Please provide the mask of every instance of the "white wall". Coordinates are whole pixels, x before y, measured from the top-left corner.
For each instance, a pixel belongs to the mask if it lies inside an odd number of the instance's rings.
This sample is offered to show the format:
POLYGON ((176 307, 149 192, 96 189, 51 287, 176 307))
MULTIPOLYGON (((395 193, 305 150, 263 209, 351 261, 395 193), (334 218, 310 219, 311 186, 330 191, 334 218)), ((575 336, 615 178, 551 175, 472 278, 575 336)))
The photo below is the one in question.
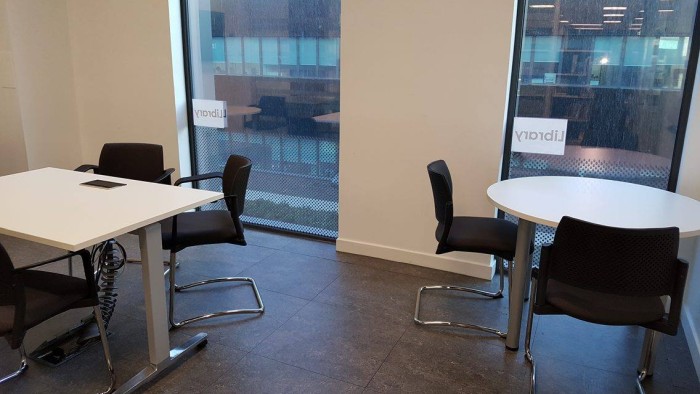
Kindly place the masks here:
MULTIPOLYGON (((680 255, 691 263, 684 297, 683 318, 682 322, 693 360, 697 375, 700 376, 700 243, 697 239, 683 240, 680 255)), ((700 158, 700 99, 700 75, 696 75, 694 90, 688 125, 686 132, 684 149, 679 176, 678 193, 700 200, 700 158)))
POLYGON ((498 180, 502 149, 503 122, 506 102, 514 1, 478 2, 459 0, 429 1, 382 0, 378 1, 343 1, 341 16, 341 79, 340 214, 338 250, 439 268, 485 278, 491 278, 492 268, 487 256, 474 254, 436 256, 434 232, 436 223, 426 165, 432 160, 445 159, 450 167, 455 187, 456 215, 493 216, 494 208, 487 200, 485 192, 488 186, 498 180))
POLYGON ((0 0, 0 176, 28 170, 26 151, 19 107, 19 100, 17 96, 13 54, 10 42, 10 36, 8 28, 9 19, 6 10, 6 0, 0 0))
POLYGON ((180 168, 178 134, 187 133, 186 126, 181 41, 171 38, 171 9, 178 13, 173 16, 179 37, 179 8, 177 0, 144 1, 140 0, 68 0, 68 14, 70 29, 70 46, 75 74, 75 85, 82 152, 84 161, 95 163, 103 144, 107 142, 149 142, 163 145, 166 167, 180 168), (173 63, 173 49, 179 57, 177 65, 173 63), (178 73, 174 74, 173 67, 178 67, 178 73))
POLYGON ((71 168, 83 163, 96 163, 102 145, 107 142, 140 141, 164 145, 166 167, 176 167, 185 174, 190 173, 188 156, 179 153, 188 151, 184 80, 178 0, 104 0, 96 2, 91 0, 0 0, 0 20, 9 22, 0 24, 0 83, 3 87, 0 93, 1 158, 0 173, 9 173, 48 166, 71 168), (11 85, 16 85, 16 98, 13 105, 14 90, 11 85))
POLYGON ((51 166, 70 168, 80 164, 81 154, 78 128, 71 54, 69 42, 68 19, 65 1, 47 0, 6 0, 7 28, 12 53, 10 57, 14 64, 14 70, 18 109, 26 152, 26 164, 22 163, 21 137, 17 135, 18 128, 16 115, 12 117, 14 125, 10 137, 12 146, 18 149, 17 154, 13 158, 17 162, 9 167, 15 170, 30 169, 51 166))

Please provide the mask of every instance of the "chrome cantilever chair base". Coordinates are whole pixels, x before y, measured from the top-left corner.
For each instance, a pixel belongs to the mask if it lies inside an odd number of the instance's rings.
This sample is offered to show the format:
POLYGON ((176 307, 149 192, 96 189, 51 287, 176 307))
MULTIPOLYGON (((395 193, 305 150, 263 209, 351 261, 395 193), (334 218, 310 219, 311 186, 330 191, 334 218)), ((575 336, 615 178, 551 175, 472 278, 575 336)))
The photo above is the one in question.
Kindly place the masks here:
POLYGON ((500 282, 499 290, 495 292, 490 292, 478 289, 447 285, 442 285, 424 286, 419 289, 417 295, 415 312, 414 317, 414 322, 419 325, 434 326, 445 326, 477 330, 497 335, 502 338, 506 338, 507 333, 501 331, 493 328, 469 323, 465 323, 444 321, 425 321, 420 319, 421 296, 424 291, 442 290, 466 292, 481 295, 495 299, 499 298, 503 298, 504 282, 504 264, 503 259, 497 257, 497 263, 499 268, 500 282))
POLYGON ((23 373, 28 369, 27 357, 25 349, 23 343, 18 350, 21 358, 20 365, 19 369, 14 372, 7 375, 1 378, 0 379, 0 384, 8 381, 19 376, 23 373))
MULTIPOLYGON (((176 328, 195 322, 211 318, 228 315, 241 314, 263 314, 265 308, 254 279, 247 277, 228 277, 205 280, 178 286, 175 282, 175 270, 168 269, 165 274, 169 274, 170 281, 169 320, 171 327, 176 328), (174 317, 174 304, 175 292, 180 292, 184 290, 200 286, 220 282, 248 282, 252 287, 258 308, 253 308, 235 309, 210 313, 186 319, 177 322, 174 317)), ((176 267, 180 264, 175 264, 175 254, 171 253, 170 265, 176 267)))

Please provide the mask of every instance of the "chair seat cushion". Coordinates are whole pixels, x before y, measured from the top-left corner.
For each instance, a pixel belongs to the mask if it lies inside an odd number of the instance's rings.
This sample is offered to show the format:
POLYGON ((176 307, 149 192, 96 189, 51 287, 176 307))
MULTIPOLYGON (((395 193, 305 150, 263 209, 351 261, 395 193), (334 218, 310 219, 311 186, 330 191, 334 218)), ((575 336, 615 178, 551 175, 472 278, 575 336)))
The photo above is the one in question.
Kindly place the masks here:
MULTIPOLYGON (((235 226, 230 212, 226 210, 212 210, 208 211, 185 212, 177 216, 177 248, 180 249, 191 246, 221 243, 231 243, 245 245, 243 237, 237 234, 235 226)), ((161 221, 162 238, 163 248, 169 250, 173 250, 172 223, 172 218, 161 221)))
POLYGON ((573 317, 594 323, 610 325, 635 325, 653 322, 663 318, 665 311, 663 303, 660 297, 648 297, 626 296, 603 293, 575 287, 549 278, 547 285, 546 298, 547 302, 573 317))
MULTIPOLYGON (((26 309, 25 320, 25 331, 50 318, 70 309, 97 305, 97 298, 88 298, 88 289, 85 279, 49 272, 29 270, 23 273, 23 277, 25 288, 26 309)), ((12 330, 14 322, 14 306, 0 306, 0 335, 4 335, 12 330)))
POLYGON ((504 219, 481 217, 466 217, 458 216, 453 218, 453 222, 445 246, 451 251, 461 251, 479 253, 492 254, 503 258, 512 262, 515 253, 517 234, 517 225, 504 219))

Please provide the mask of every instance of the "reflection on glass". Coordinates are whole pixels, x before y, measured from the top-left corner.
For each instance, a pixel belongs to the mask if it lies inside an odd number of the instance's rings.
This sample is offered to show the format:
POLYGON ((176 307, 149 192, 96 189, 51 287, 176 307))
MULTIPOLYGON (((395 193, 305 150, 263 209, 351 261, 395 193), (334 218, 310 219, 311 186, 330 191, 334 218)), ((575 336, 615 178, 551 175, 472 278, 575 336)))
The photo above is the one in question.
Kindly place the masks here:
MULTIPOLYGON (((193 98, 226 101, 228 106, 228 127, 224 129, 194 127, 195 165, 199 173, 221 171, 227 157, 234 153, 249 157, 253 163, 243 218, 245 222, 333 238, 337 236, 339 119, 340 101, 339 66, 340 0, 206 0, 188 0, 188 6, 193 98)), ((199 187, 214 188, 219 184, 205 181, 199 187)))
MULTIPOLYGON (((505 176, 509 178, 546 175, 582 176, 612 179, 667 189, 671 178, 671 165, 680 125, 681 110, 698 0, 624 0, 624 9, 604 9, 622 4, 607 1, 553 0, 550 7, 529 7, 542 2, 524 0, 525 10, 519 63, 519 80, 516 88, 515 117, 567 119, 568 123, 563 155, 517 152, 506 152, 507 165, 505 176)), ((546 242, 552 231, 537 226, 538 242, 546 242)))

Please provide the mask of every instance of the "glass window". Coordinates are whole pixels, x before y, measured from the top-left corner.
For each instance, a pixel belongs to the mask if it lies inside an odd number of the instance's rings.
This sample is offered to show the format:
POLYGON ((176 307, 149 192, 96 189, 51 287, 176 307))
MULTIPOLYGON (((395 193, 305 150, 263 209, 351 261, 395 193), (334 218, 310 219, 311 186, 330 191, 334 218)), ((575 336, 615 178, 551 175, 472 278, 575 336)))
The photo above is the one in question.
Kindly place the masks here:
POLYGON ((337 66, 339 57, 338 44, 338 39, 319 39, 319 65, 324 66, 337 66))
POLYGON ((624 66, 651 66, 654 53, 654 49, 656 38, 654 37, 639 37, 632 36, 627 37, 626 44, 624 66))
MULTIPOLYGON (((196 17, 189 29, 189 43, 200 43, 188 49, 191 67, 190 75, 192 98, 225 101, 228 108, 227 126, 222 129, 194 125, 192 130, 193 150, 193 172, 198 173, 221 171, 230 154, 239 154, 250 158, 253 164, 249 181, 243 220, 245 224, 276 228, 329 238, 337 238, 338 180, 338 155, 340 96, 339 69, 340 0, 220 0, 212 1, 186 0, 187 15, 196 17), (201 53, 192 52, 194 47, 201 48, 201 53), (209 16, 212 24, 206 23, 209 16)), ((200 188, 220 190, 220 182, 207 180, 199 183, 200 188)))
POLYGON ((214 72, 217 74, 226 74, 225 49, 224 38, 220 37, 212 37, 212 59, 214 67, 214 72))
MULTIPOLYGON (((565 0, 550 0, 551 7, 541 7, 543 1, 519 0, 522 16, 522 30, 517 34, 522 50, 514 55, 514 65, 518 78, 512 86, 502 178, 555 175, 603 178, 640 184, 663 189, 674 189, 680 160, 676 155, 676 144, 682 144, 687 107, 682 104, 687 92, 686 75, 695 74, 695 69, 688 69, 694 31, 697 0, 652 1, 644 0, 630 0, 615 3, 595 1, 565 0), (550 138, 551 152, 522 144, 514 132, 516 118, 537 118, 545 136, 550 119, 566 125, 562 138, 550 138), (672 11, 658 12, 661 6, 672 11), (604 8, 616 6, 615 12, 604 8)), ((553 230, 543 226, 537 226, 536 243, 550 242, 553 230)))
POLYGON ((245 67, 244 71, 246 75, 259 75, 261 67, 260 66, 260 38, 251 38, 247 37, 243 39, 244 47, 244 55, 245 67))
POLYGON ((243 75, 243 58, 242 41, 240 37, 226 37, 226 48, 229 74, 236 75, 243 75))
POLYGON ((303 66, 315 66, 317 63, 317 48, 316 46, 317 40, 313 38, 299 38, 300 50, 300 55, 299 64, 303 66))
POLYGON ((263 38, 262 41, 263 72, 263 75, 268 76, 277 76, 279 73, 279 61, 278 42, 277 38, 263 38))

